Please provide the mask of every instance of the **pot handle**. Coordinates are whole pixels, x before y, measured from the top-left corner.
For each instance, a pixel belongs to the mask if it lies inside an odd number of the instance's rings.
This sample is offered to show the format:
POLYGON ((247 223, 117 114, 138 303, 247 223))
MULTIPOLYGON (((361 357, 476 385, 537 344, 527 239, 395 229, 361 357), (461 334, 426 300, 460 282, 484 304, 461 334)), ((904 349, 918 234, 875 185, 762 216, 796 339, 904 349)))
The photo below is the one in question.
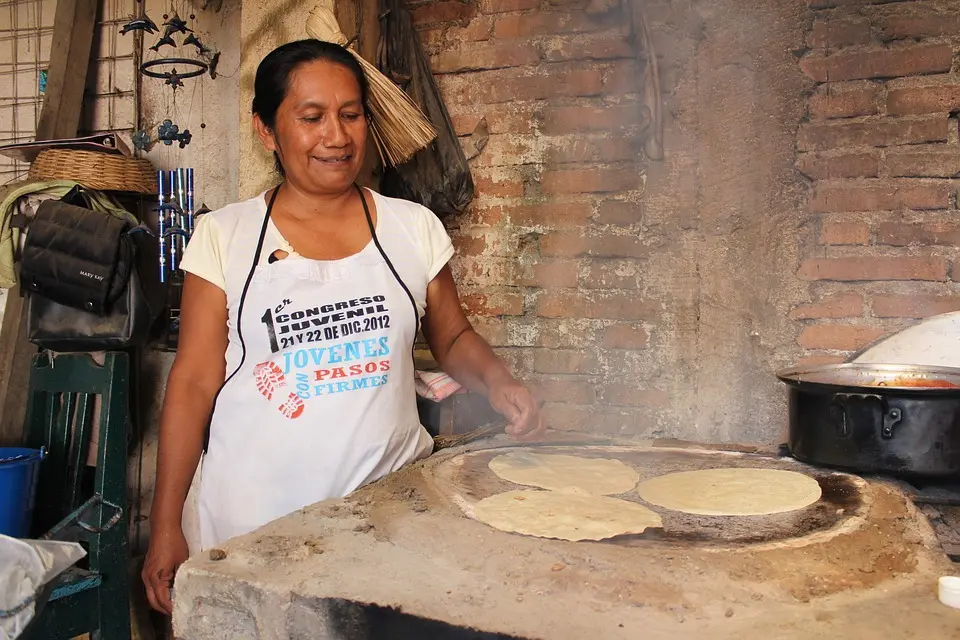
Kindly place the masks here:
POLYGON ((846 407, 850 399, 855 399, 859 401, 875 400, 880 404, 882 413, 881 438, 890 439, 894 436, 894 428, 902 419, 902 410, 897 407, 890 407, 885 397, 877 394, 861 394, 839 393, 834 395, 833 401, 831 405, 831 413, 835 418, 837 425, 837 429, 839 437, 848 437, 850 433, 846 407))

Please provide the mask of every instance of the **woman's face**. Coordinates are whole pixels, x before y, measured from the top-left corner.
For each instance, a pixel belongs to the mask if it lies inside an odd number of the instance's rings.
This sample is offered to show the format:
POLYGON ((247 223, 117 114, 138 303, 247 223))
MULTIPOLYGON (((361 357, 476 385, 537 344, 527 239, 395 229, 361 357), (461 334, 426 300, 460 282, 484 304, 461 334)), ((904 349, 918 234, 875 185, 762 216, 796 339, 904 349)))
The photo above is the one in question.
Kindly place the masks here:
POLYGON ((307 192, 337 194, 349 189, 355 181, 362 165, 367 135, 367 122, 361 100, 360 87, 351 71, 341 65, 324 60, 319 60, 300 65, 291 75, 287 93, 277 112, 274 130, 270 131, 258 121, 257 127, 265 147, 278 153, 288 181, 307 192))

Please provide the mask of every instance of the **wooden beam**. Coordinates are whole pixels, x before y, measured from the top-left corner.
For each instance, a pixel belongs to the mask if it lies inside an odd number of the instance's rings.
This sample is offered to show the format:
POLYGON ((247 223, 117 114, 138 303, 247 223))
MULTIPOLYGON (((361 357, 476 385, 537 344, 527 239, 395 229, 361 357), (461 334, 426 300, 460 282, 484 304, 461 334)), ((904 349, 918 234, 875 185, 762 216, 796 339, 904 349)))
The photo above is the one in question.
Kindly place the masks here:
MULTIPOLYGON (((78 132, 99 0, 58 0, 56 9, 46 91, 35 137, 37 141, 74 137, 78 132)), ((22 441, 23 423, 26 409, 30 359, 37 349, 26 337, 26 306, 17 286, 8 292, 0 334, 0 445, 18 445, 22 441)))

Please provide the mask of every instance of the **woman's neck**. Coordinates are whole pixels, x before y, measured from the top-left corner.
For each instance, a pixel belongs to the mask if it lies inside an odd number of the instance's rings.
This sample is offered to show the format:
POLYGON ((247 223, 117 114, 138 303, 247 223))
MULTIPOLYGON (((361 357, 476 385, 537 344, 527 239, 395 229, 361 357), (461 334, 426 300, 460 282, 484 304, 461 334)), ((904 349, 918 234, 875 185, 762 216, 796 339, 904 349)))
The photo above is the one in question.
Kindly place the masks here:
POLYGON ((357 195, 356 189, 351 187, 342 192, 334 194, 323 194, 308 192, 298 188, 287 180, 278 186, 279 192, 277 196, 275 206, 279 205, 288 215, 300 219, 307 219, 344 212, 357 195))

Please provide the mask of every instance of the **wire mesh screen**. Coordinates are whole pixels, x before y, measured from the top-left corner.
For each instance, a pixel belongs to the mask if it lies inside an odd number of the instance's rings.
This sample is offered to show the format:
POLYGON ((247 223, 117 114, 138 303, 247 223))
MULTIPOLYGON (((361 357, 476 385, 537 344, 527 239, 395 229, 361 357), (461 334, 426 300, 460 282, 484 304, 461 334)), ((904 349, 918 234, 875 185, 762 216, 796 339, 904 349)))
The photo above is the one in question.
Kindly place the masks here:
MULTIPOLYGON (((0 145, 34 140, 45 91, 57 0, 0 0, 0 145)), ((79 134, 98 133, 109 131, 133 132, 137 123, 137 75, 138 57, 135 52, 135 38, 131 35, 121 36, 119 32, 125 22, 139 12, 137 0, 101 0, 91 53, 79 134)), ((0 184, 24 178, 29 168, 27 164, 0 155, 0 184)))

